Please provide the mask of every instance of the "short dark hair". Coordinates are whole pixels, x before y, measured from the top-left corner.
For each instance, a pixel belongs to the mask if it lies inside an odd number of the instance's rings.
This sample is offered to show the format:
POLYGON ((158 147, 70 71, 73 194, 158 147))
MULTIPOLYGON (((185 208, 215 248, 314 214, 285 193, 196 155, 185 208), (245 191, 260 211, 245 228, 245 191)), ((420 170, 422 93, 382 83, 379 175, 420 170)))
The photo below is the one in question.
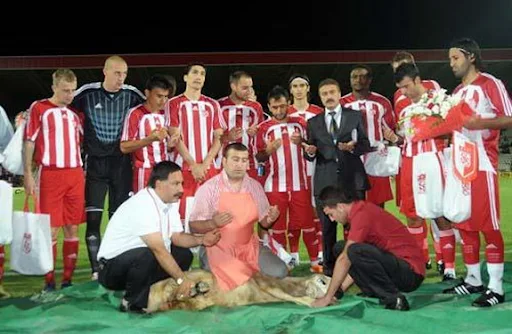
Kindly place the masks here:
POLYGON ((402 63, 396 70, 394 74, 394 82, 397 83, 401 82, 405 77, 410 77, 413 81, 416 77, 420 77, 420 74, 419 70, 415 64, 409 63, 402 63))
POLYGON ((148 186, 154 189, 156 185, 156 181, 163 181, 168 179, 169 174, 171 174, 181 170, 180 166, 173 162, 169 161, 163 161, 156 164, 153 168, 149 177, 148 186))
POLYGON ((174 77, 170 75, 160 74, 156 74, 152 76, 146 81, 145 88, 146 89, 150 91, 156 88, 158 88, 169 91, 169 97, 171 97, 175 95, 177 83, 174 77))
POLYGON ((225 157, 226 159, 229 151, 232 150, 243 152, 248 151, 248 149, 245 145, 241 143, 235 142, 236 143, 232 143, 228 144, 224 149, 223 154, 224 159, 225 157))
POLYGON ((206 67, 204 63, 198 62, 193 62, 188 64, 187 65, 184 70, 184 75, 188 75, 190 71, 193 66, 200 66, 204 68, 206 72, 206 67))
POLYGON ((467 59, 474 55, 474 64, 476 69, 480 71, 484 69, 483 61, 482 60, 480 47, 476 41, 470 38, 461 38, 454 41, 450 44, 450 48, 456 48, 460 50, 464 55, 467 59))
POLYGON ((329 207, 331 208, 336 207, 337 204, 341 203, 345 204, 349 204, 355 201, 355 197, 353 193, 342 189, 342 188, 334 186, 328 186, 322 190, 319 196, 321 207, 329 207))
POLYGON ((341 89, 339 84, 337 80, 330 78, 328 78, 321 81, 318 86, 318 90, 324 86, 329 85, 333 85, 337 86, 339 91, 341 92, 341 89))
POLYGON ((414 56, 409 52, 405 51, 399 51, 395 53, 391 60, 391 64, 404 61, 405 60, 414 64, 415 62, 414 56))
POLYGON ((277 100, 283 97, 288 101, 289 101, 289 92, 281 86, 277 85, 278 86, 274 86, 269 92, 267 96, 267 100, 269 103, 271 99, 277 100))
POLYGON ((229 83, 238 83, 239 80, 243 77, 252 78, 251 75, 244 71, 238 70, 240 71, 236 71, 230 74, 229 79, 229 83))
POLYGON ((350 73, 355 70, 358 69, 363 69, 367 71, 367 77, 371 79, 372 77, 373 79, 373 72, 371 67, 367 65, 363 64, 357 64, 351 69, 350 73))

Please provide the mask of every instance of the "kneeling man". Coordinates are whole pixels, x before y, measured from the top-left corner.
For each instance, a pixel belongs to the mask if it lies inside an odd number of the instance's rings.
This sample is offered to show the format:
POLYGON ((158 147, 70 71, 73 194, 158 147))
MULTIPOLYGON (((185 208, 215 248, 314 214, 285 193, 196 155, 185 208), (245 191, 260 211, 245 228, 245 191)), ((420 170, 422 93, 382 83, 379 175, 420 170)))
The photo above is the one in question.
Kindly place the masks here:
POLYGON ((100 267, 98 280, 105 288, 115 290, 126 290, 120 307, 120 311, 144 312, 147 306, 149 291, 152 284, 169 277, 173 277, 179 285, 178 295, 182 298, 190 295, 190 288, 196 284, 189 278, 183 273, 189 269, 192 261, 192 254, 188 248, 203 245, 207 247, 211 246, 218 242, 220 235, 215 228, 200 237, 184 233, 179 214, 177 203, 183 193, 183 178, 179 165, 169 161, 164 161, 155 165, 149 178, 148 187, 140 191, 121 205, 110 220, 98 253, 100 267))
POLYGON ((221 236, 219 243, 212 247, 202 248, 199 255, 202 269, 208 270, 212 272, 219 287, 226 292, 246 283, 255 273, 260 272, 270 276, 282 278, 286 276, 288 272, 286 264, 273 254, 271 250, 261 245, 254 229, 255 225, 258 221, 263 228, 269 228, 277 219, 280 213, 276 206, 270 207, 268 200, 260 183, 247 175, 247 171, 250 159, 247 147, 240 143, 233 143, 226 146, 222 163, 224 168, 222 172, 202 185, 197 191, 195 197, 195 204, 190 217, 190 228, 192 232, 201 233, 219 229, 221 236))
POLYGON ((345 229, 349 230, 348 237, 342 253, 337 258, 332 278, 326 296, 315 301, 312 307, 321 307, 329 305, 341 286, 343 292, 354 282, 366 296, 379 298, 381 303, 388 309, 403 310, 409 310, 409 304, 402 292, 410 292, 416 290, 424 280, 425 274, 425 268, 422 250, 405 226, 395 217, 377 205, 364 201, 356 201, 354 196, 330 185, 321 192, 320 197, 324 212, 331 220, 343 224, 345 229))

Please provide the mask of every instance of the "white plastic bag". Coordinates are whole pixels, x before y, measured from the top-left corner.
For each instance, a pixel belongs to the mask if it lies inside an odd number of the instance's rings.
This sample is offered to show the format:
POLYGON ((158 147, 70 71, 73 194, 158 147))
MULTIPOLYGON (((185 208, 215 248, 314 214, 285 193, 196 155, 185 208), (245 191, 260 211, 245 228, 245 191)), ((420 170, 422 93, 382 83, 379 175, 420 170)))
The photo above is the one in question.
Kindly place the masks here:
POLYGON ((444 160, 441 152, 424 152, 413 157, 413 193, 416 212, 419 217, 432 219, 443 216, 443 197, 444 191, 443 168, 444 160))
POLYGON ((401 151, 399 147, 390 146, 392 147, 386 147, 383 149, 368 153, 363 156, 363 160, 366 172, 368 175, 375 176, 384 177, 397 175, 399 170, 401 155, 401 151))
POLYGON ((23 148, 23 135, 25 127, 25 121, 18 127, 18 128, 5 149, 2 154, 3 155, 2 164, 4 168, 13 174, 18 175, 23 175, 23 160, 22 156, 23 148))
POLYGON ((446 180, 443 202, 443 215, 449 220, 455 223, 463 222, 471 217, 471 182, 463 183, 455 174, 453 170, 452 147, 445 149, 446 180))
POLYGON ((10 141, 13 135, 14 131, 11 123, 4 109, 0 106, 0 153, 2 153, 4 149, 10 141))
POLYGON ((25 200, 25 207, 24 211, 15 211, 13 215, 13 237, 11 245, 11 256, 10 263, 11 269, 21 274, 30 275, 43 275, 53 270, 53 261, 50 216, 49 214, 41 214, 37 203, 35 213, 29 212, 28 203, 28 195, 25 200))
POLYGON ((0 180, 0 245, 10 244, 12 240, 12 228, 13 206, 13 190, 12 186, 8 182, 0 180))

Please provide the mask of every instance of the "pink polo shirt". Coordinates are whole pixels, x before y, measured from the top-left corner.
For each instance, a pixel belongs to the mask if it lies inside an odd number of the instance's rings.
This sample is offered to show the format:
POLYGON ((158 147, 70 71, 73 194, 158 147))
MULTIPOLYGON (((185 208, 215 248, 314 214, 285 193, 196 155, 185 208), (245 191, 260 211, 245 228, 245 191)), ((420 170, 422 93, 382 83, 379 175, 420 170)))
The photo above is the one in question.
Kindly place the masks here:
MULTIPOLYGON (((199 187, 194 197, 195 197, 194 206, 189 221, 206 220, 212 219, 214 213, 217 211, 221 190, 224 189, 223 191, 235 192, 230 186, 226 172, 223 169, 222 172, 209 180, 199 187)), ((259 182, 245 174, 240 192, 246 193, 250 193, 258 208, 259 220, 260 221, 266 216, 267 216, 270 205, 262 186, 259 182)))

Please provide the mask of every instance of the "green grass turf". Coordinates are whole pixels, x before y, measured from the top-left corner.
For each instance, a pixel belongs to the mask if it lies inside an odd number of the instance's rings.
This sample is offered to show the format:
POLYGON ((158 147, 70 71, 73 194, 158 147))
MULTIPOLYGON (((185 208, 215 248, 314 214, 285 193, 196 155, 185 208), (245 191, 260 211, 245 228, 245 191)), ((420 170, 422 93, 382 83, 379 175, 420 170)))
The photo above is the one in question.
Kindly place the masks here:
MULTIPOLYGON (((9 270, 9 246, 6 246, 5 270, 7 275, 4 278, 4 286, 9 293, 14 297, 18 297, 29 296, 40 292, 43 286, 44 276, 25 276, 16 274, 9 270)), ((501 219, 502 231, 505 243, 505 261, 512 261, 512 251, 509 252, 512 241, 512 207, 507 205, 512 202, 512 178, 506 177, 500 177, 501 213, 501 219)), ((74 276, 73 283, 78 284, 84 282, 90 281, 91 275, 87 252, 84 240, 85 230, 85 224, 81 224, 79 228, 80 248, 77 263, 77 270, 74 276)), ((291 272, 292 276, 303 276, 309 274, 308 256, 305 247, 301 240, 300 255, 302 263, 291 272)), ((58 241, 58 248, 59 252, 56 264, 58 283, 60 282, 62 263, 62 242, 63 236, 61 231, 58 241)), ((456 267, 458 276, 463 275, 465 270, 462 262, 460 246, 457 247, 456 267)), ((435 270, 435 264, 432 270, 428 270, 425 282, 438 282, 440 277, 435 270)), ((20 192, 15 195, 14 202, 15 210, 21 210, 23 206, 24 193, 20 192)), ((393 201, 386 204, 386 208, 405 223, 405 218, 398 211, 393 201)), ((104 214, 101 229, 103 232, 106 227, 107 223, 107 216, 104 214)), ((432 261, 434 262, 432 242, 430 242, 430 250, 432 261)), ((338 228, 338 239, 342 238, 342 229, 338 228)), ((192 267, 198 267, 197 259, 195 259, 192 267)), ((485 259, 483 255, 481 259, 485 259)))

